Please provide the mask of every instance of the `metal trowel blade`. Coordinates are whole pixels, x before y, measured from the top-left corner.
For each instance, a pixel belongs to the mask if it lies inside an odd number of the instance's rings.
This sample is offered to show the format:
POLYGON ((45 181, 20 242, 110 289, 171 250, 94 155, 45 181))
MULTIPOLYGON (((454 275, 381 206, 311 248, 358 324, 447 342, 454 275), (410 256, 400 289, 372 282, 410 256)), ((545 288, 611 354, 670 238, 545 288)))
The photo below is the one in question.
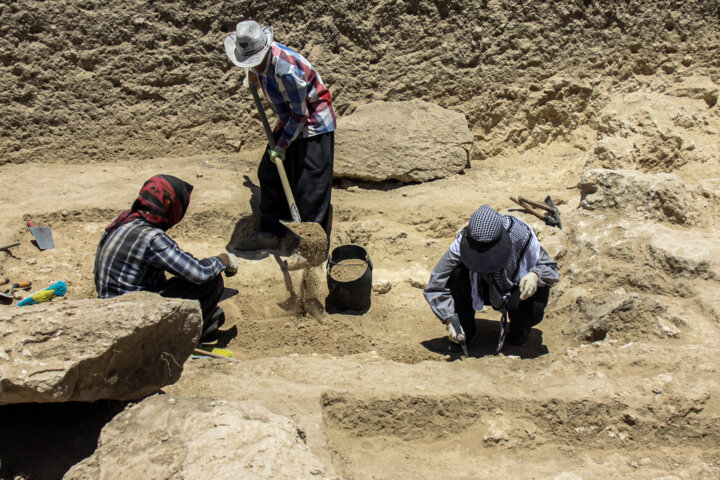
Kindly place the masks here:
POLYGON ((52 234, 52 231, 50 227, 30 227, 30 230, 40 250, 53 249, 54 247, 54 242, 52 234))

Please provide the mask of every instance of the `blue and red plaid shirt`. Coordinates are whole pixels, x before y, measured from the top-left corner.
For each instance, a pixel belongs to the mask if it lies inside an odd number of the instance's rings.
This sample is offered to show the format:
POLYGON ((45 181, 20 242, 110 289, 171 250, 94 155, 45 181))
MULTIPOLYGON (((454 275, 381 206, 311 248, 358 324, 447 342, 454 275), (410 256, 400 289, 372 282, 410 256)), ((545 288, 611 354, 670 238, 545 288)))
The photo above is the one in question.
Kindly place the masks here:
POLYGON ((174 275, 196 284, 205 283, 222 272, 225 266, 217 256, 198 260, 183 250, 161 229, 153 226, 141 218, 121 225, 110 233, 104 232, 97 249, 95 263, 95 282, 99 298, 110 298, 133 291, 148 291, 159 292, 166 282, 165 271, 174 275))
POLYGON ((329 132, 334 131, 336 119, 329 90, 324 84, 319 74, 303 56, 291 49, 278 43, 273 43, 271 47, 271 55, 263 72, 257 72, 261 85, 271 105, 272 109, 280 119, 276 129, 282 129, 281 135, 277 142, 278 146, 285 149, 297 138, 306 138, 329 132))

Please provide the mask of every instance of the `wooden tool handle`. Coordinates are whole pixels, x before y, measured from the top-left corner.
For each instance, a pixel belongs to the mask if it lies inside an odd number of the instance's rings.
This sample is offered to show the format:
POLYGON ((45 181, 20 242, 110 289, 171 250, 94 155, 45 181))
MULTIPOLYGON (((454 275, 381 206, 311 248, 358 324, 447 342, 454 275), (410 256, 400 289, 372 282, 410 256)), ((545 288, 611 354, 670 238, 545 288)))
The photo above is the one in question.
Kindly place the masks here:
POLYGON ((553 212, 552 211, 547 205, 529 200, 522 197, 518 196, 518 200, 521 202, 528 204, 533 207, 542 209, 549 212, 553 212))
POLYGON ((235 362, 240 362, 240 360, 234 358, 228 357, 211 352, 207 351, 197 348, 196 347, 193 351, 194 354, 199 355, 211 357, 225 360, 235 362))
MULTIPOLYGON (((298 209, 295 202, 294 196, 290 187, 288 179, 281 159, 277 159, 275 163, 288 204, 294 222, 300 223, 301 221, 298 209)), ((250 88, 252 95, 267 137, 270 148, 274 149, 276 145, 272 131, 264 111, 262 105, 257 88, 257 84, 251 84, 250 88)))
POLYGON ((518 199, 512 198, 514 197, 509 197, 511 201, 512 201, 520 206, 524 209, 529 213, 533 215, 542 220, 544 219, 544 215, 542 215, 535 211, 528 205, 522 202, 525 200, 521 198, 523 197, 518 197, 518 199))
POLYGON ((4 285, 10 282, 9 278, 4 278, 0 279, 0 285, 4 285))
POLYGON ((20 245, 20 242, 15 242, 7 244, 1 245, 0 246, 0 251, 10 249, 8 248, 14 247, 20 245))
POLYGON ((24 288, 28 288, 32 286, 32 282, 30 281, 21 281, 23 282, 14 283, 12 286, 12 288, 18 288, 22 289, 24 288))

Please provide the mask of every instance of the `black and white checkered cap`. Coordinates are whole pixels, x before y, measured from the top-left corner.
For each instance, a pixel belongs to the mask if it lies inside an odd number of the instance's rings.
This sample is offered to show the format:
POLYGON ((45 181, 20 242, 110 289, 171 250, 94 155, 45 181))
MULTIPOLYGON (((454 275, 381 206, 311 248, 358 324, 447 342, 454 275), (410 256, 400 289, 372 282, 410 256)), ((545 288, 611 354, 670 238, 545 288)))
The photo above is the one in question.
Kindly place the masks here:
POLYGON ((499 271, 506 264, 511 252, 512 244, 508 233, 504 226, 503 217, 487 205, 482 205, 471 217, 469 223, 460 241, 460 252, 461 260, 468 269, 474 272, 485 274, 499 271))
POLYGON ((475 211, 469 220, 468 229, 468 233, 473 240, 480 243, 492 243, 498 241, 502 235, 503 227, 503 221, 500 215, 488 205, 485 204, 475 211))

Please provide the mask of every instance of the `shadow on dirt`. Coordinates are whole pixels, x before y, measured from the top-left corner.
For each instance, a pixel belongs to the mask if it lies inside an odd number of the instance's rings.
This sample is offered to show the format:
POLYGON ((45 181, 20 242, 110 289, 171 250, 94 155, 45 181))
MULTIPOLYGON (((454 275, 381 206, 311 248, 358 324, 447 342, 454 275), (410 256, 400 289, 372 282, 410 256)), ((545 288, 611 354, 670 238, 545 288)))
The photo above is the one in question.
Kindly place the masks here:
MULTIPOLYGON (((496 355, 496 350, 499 333, 499 322, 485 319, 475 319, 478 330, 474 338, 467 344, 469 356, 477 358, 496 355)), ((547 346, 543 344, 543 334, 541 330, 533 328, 527 343, 523 347, 505 344, 501 353, 505 355, 515 355, 525 359, 536 358, 549 353, 547 346)), ((423 346, 431 352, 450 356, 451 361, 457 360, 463 356, 462 352, 449 351, 450 344, 446 336, 420 342, 423 346)))
POLYGON ((250 206, 252 214, 243 217, 236 223, 226 248, 229 252, 233 253, 237 256, 246 260, 260 260, 272 255, 276 256, 278 255, 287 256, 297 248, 298 239, 293 233, 288 230, 287 234, 282 237, 278 248, 274 249, 264 249, 247 251, 237 250, 235 247, 240 241, 248 237, 258 229, 260 217, 260 189, 259 185, 254 184, 249 177, 245 174, 243 185, 251 191, 250 206))
POLYGON ((61 478, 74 465, 91 455, 96 449, 101 428, 125 407, 126 402, 106 400, 91 403, 77 402, 50 404, 19 404, 0 406, 0 423, 2 430, 0 437, 0 478, 13 478, 17 475, 35 480, 53 480, 61 478))

